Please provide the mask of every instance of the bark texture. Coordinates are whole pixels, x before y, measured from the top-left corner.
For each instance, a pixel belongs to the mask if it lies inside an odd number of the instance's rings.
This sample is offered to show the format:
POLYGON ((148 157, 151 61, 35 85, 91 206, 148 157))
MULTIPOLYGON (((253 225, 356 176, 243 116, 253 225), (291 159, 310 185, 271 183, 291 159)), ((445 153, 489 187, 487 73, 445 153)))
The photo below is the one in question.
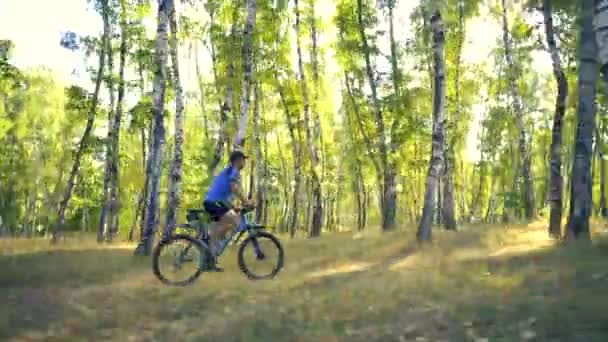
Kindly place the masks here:
POLYGON ((553 22, 552 0, 543 0, 543 6, 544 24, 547 43, 552 61, 553 71, 558 90, 555 102, 555 109, 552 132, 552 140, 550 150, 550 189, 549 196, 550 206, 549 235, 556 238, 561 237, 562 205, 562 197, 563 185, 561 161, 563 128, 563 118, 565 114, 568 91, 567 79, 562 66, 560 55, 555 38, 555 34, 553 22))
POLYGON ((575 142, 570 191, 570 210, 566 232, 566 239, 581 239, 590 240, 589 221, 593 209, 592 195, 591 161, 596 108, 595 100, 598 78, 596 57, 598 53, 598 48, 593 27, 594 0, 581 0, 581 28, 580 37, 578 81, 578 119, 575 142))
POLYGON ((166 237, 170 236, 175 228, 176 220, 176 211, 179 206, 183 171, 183 156, 184 128, 184 107, 183 90, 181 85, 179 69, 178 37, 178 29, 174 7, 170 14, 170 25, 171 35, 169 43, 170 45, 170 53, 172 64, 173 84, 175 92, 175 100, 176 106, 175 119, 174 148, 173 159, 170 167, 167 206, 167 212, 165 226, 163 234, 166 237))
POLYGON ((168 44, 168 36, 169 16, 174 7, 173 0, 162 0, 159 4, 156 44, 155 51, 155 66, 153 86, 153 141, 149 155, 147 168, 148 168, 150 180, 149 199, 146 215, 146 222, 142 239, 135 252, 137 254, 149 255, 152 248, 154 236, 159 223, 159 203, 160 181, 162 168, 163 151, 165 140, 164 120, 163 116, 165 107, 165 97, 167 74, 168 44))
MULTIPOLYGON (((607 68, 608 62, 608 0, 597 0, 595 3, 596 7, 595 9, 594 28, 599 51, 598 54, 602 74, 605 85, 608 85, 608 72, 607 68)), ((601 137, 598 141, 600 156, 600 213, 602 217, 608 217, 608 210, 606 200, 606 167, 604 157, 604 150, 605 146, 604 141, 601 137)), ((601 117, 602 115, 601 125, 598 136, 602 137, 606 130, 605 126, 606 122, 606 112, 602 111, 601 117)))
POLYGON ((247 17, 243 37, 242 55, 243 63, 243 78, 241 86, 240 103, 240 115, 237 132, 234 142, 234 149, 243 149, 249 121, 249 91, 251 84, 253 65, 253 33, 256 21, 256 0, 247 0, 247 17))
POLYGON ((438 9, 431 18, 431 23, 433 43, 434 82, 433 115, 432 153, 428 170, 422 217, 419 224, 417 235, 418 241, 423 242, 430 241, 432 237, 432 224, 438 184, 438 180, 442 173, 445 164, 444 157, 445 132, 444 131, 444 115, 446 96, 445 61, 445 30, 442 18, 438 9))

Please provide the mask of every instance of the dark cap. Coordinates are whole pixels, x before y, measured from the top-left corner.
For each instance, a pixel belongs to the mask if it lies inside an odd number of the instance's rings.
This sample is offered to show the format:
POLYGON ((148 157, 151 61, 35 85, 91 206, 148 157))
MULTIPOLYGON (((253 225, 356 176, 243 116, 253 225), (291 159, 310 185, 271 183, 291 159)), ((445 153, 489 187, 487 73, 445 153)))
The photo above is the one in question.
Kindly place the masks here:
POLYGON ((248 158, 242 151, 238 150, 234 150, 230 155, 229 160, 231 163, 239 159, 246 159, 248 158))

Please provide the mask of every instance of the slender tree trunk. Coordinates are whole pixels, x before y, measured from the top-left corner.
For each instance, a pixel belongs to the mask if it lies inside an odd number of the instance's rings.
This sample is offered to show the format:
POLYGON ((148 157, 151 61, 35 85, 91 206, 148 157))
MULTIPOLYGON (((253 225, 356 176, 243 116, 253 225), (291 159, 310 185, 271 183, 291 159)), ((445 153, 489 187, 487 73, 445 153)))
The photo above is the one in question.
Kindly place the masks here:
POLYGON ((383 213, 384 203, 384 192, 383 169, 379 160, 377 160, 374 146, 362 123, 363 120, 359 106, 355 99, 353 91, 353 86, 347 74, 345 72, 345 84, 348 96, 352 104, 356 119, 354 120, 357 124, 358 129, 364 140, 369 157, 371 160, 375 170, 378 189, 380 194, 379 207, 380 212, 383 213))
MULTIPOLYGON (((445 167, 443 181, 443 203, 442 210, 444 227, 448 230, 457 230, 457 225, 455 216, 454 185, 454 174, 455 154, 453 148, 455 141, 454 137, 447 139, 447 134, 455 134, 448 131, 446 134, 446 142, 444 153, 445 161, 445 167)), ((452 118, 452 122, 461 117, 460 90, 460 76, 461 56, 465 32, 464 25, 464 0, 458 0, 458 42, 455 71, 455 94, 456 110, 455 114, 452 118)), ((451 127, 456 127, 454 122, 451 127)))
POLYGON ((355 168, 355 178, 353 182, 354 184, 354 189, 357 206, 357 230, 360 231, 363 229, 363 200, 362 196, 363 192, 360 176, 359 178, 359 165, 360 164, 356 163, 355 168))
POLYGON ((561 173, 561 162, 562 146, 563 118, 565 114, 566 106, 566 101, 568 94, 568 85, 566 77, 562 67, 559 51, 556 44, 552 13, 552 0, 543 0, 543 5, 544 23, 547 42, 552 61, 554 75, 557 85, 558 91, 555 104, 555 112, 553 122, 550 162, 550 189, 549 198, 550 204, 549 235, 558 239, 561 235, 562 207, 562 197, 563 181, 561 173))
MULTIPOLYGON (((590 240, 589 221, 593 207, 592 196, 591 160, 596 107, 595 100, 598 74, 596 58, 598 51, 593 25, 594 11, 594 0, 581 0, 581 13, 580 54, 578 88, 578 120, 574 150, 574 157, 572 171, 570 206, 570 213, 567 226, 566 239, 590 240)), ((605 52, 606 46, 602 46, 601 52, 605 52)))
MULTIPOLYGON (((234 61, 230 59, 227 72, 227 85, 225 91, 225 98, 220 113, 220 129, 213 159, 209 168, 211 176, 217 174, 220 168, 222 159, 224 155, 224 149, 228 142, 228 126, 229 122, 228 118, 232 111, 232 104, 234 93, 234 87, 233 83, 235 75, 235 70, 234 61)), ((219 79, 217 71, 217 57, 215 53, 215 41, 212 34, 210 41, 211 47, 212 59, 216 86, 219 92, 219 79)), ((238 23, 238 14, 241 6, 235 6, 233 14, 233 20, 231 28, 231 36, 235 37, 237 33, 236 26, 238 23)), ((210 12, 211 22, 213 22, 213 16, 214 12, 210 12)))
MULTIPOLYGON (((152 145, 152 124, 151 122, 147 124, 149 133, 149 142, 146 144, 146 123, 145 120, 140 129, 142 153, 142 169, 144 176, 144 181, 141 200, 141 206, 139 210, 140 214, 140 235, 139 233, 140 240, 142 239, 145 226, 145 221, 148 202, 149 204, 149 194, 151 169, 149 169, 148 159, 146 149, 148 149, 151 153, 152 145)), ((145 82, 143 74, 143 66, 140 61, 138 65, 139 76, 140 96, 142 99, 145 95, 145 82)))
POLYGON ((162 0, 159 5, 158 12, 158 20, 156 44, 155 57, 155 67, 153 91, 153 115, 154 119, 153 130, 153 146, 148 161, 148 167, 151 172, 149 202, 146 215, 146 224, 142 240, 135 251, 136 254, 140 254, 149 255, 153 244, 154 234, 159 223, 159 218, 157 215, 159 208, 159 203, 160 181, 162 169, 163 148, 165 143, 165 135, 163 118, 167 75, 168 39, 169 16, 174 7, 173 0, 162 0))
POLYGON ((376 118, 377 132, 379 139, 378 147, 383 173, 383 193, 379 194, 382 198, 382 228, 386 231, 391 230, 395 228, 396 203, 395 178, 395 174, 394 165, 389 165, 386 133, 383 114, 377 92, 376 82, 370 56, 370 49, 365 32, 363 16, 363 8, 362 0, 357 0, 357 17, 359 32, 363 50, 368 81, 371 91, 372 107, 376 118))
POLYGON ((438 179, 442 173, 445 164, 444 159, 444 115, 446 95, 445 62, 445 31, 442 18, 438 9, 431 18, 431 24, 433 35, 434 84, 433 119, 432 149, 427 178, 422 217, 418 229, 417 238, 420 242, 430 241, 432 237, 432 224, 435 201, 436 190, 438 186, 438 179))
MULTIPOLYGON (((310 221, 312 204, 311 197, 311 184, 310 178, 307 178, 306 181, 305 185, 306 203, 306 211, 304 228, 306 232, 310 226, 310 221)), ((308 234, 310 235, 310 233, 308 230, 308 234)))
POLYGON ((127 45, 127 5, 126 0, 120 0, 121 12, 120 24, 121 30, 121 41, 119 51, 119 73, 118 94, 117 105, 112 129, 114 133, 112 137, 112 150, 110 201, 110 224, 106 238, 110 243, 119 230, 120 206, 119 180, 120 162, 120 135, 121 123, 124 110, 125 86, 125 67, 128 50, 127 45))
POLYGON ((511 48, 511 41, 509 35, 509 28, 507 18, 507 10, 505 4, 505 0, 502 0, 503 34, 503 40, 505 51, 505 55, 509 71, 509 85, 512 97, 514 110, 516 117, 516 123, 520 134, 518 143, 519 147, 520 157, 522 161, 522 175, 524 183, 525 205, 525 215, 528 220, 533 219, 536 215, 535 211, 536 209, 533 176, 532 173, 532 163, 530 143, 528 136, 523 109, 518 92, 517 79, 511 48))
POLYGON ((320 178, 325 174, 325 164, 320 161, 318 143, 319 143, 322 150, 322 140, 319 108, 319 89, 321 86, 319 76, 318 47, 315 8, 315 1, 311 0, 310 4, 311 8, 311 16, 310 20, 312 49, 311 50, 311 58, 313 82, 313 90, 312 113, 314 127, 313 132, 312 143, 310 147, 312 172, 313 200, 314 200, 313 211, 311 235, 313 237, 320 236, 323 224, 322 220, 323 214, 323 197, 320 178), (318 166, 322 166, 320 171, 318 166))
MULTIPOLYGON (((608 39, 608 33, 605 28, 608 27, 608 1, 604 0, 596 0, 595 5, 595 28, 596 39, 599 50, 598 56, 601 64, 601 70, 605 86, 608 86, 608 44, 605 43, 608 39)), ((600 153, 600 215, 605 218, 608 217, 608 210, 606 202, 606 164, 604 158, 604 143, 603 139, 598 139, 598 142, 601 142, 600 153)), ((603 135, 606 131, 605 126, 606 112, 603 110, 601 114, 602 116, 600 131, 599 136, 603 138, 603 135)))
POLYGON ((600 216, 605 218, 608 217, 608 208, 606 205, 606 161, 604 160, 605 150, 604 152, 605 147, 602 133, 604 130, 604 124, 602 119, 601 128, 597 135, 599 136, 598 141, 599 146, 598 146, 600 157, 599 156, 600 170, 600 208, 599 212, 600 216))
POLYGON ((247 198, 251 200, 253 197, 254 192, 255 188, 255 183, 254 185, 255 179, 255 163, 250 163, 249 180, 249 185, 247 198))
POLYGON ((282 185, 284 199, 283 204, 283 208, 281 216, 281 229, 284 233, 288 231, 289 213, 289 203, 290 205, 289 196, 290 191, 289 186, 289 177, 285 157, 283 153, 283 146, 280 138, 280 134, 277 134, 276 137, 277 148, 281 165, 281 174, 283 178, 282 185))
MULTIPOLYGON (((110 101, 110 107, 108 113, 108 130, 105 145, 106 150, 104 179, 103 188, 103 202, 101 210, 99 226, 98 227, 97 242, 103 242, 105 238, 109 235, 109 231, 107 221, 108 212, 111 206, 111 189, 112 184, 113 142, 113 136, 115 135, 113 122, 116 114, 115 109, 115 96, 114 83, 113 79, 114 75, 113 54, 112 39, 110 38, 108 42, 107 52, 108 64, 108 76, 106 80, 110 101)), ((110 35, 112 38, 113 32, 111 28, 110 35)))
POLYGON ((291 141, 293 158, 294 178, 294 183, 291 214, 291 220, 288 224, 291 238, 295 237, 295 231, 298 220, 298 203, 300 203, 301 171, 300 163, 301 157, 301 149, 302 149, 300 141, 296 134, 296 130, 297 128, 292 118, 292 115, 287 104, 283 87, 278 83, 278 91, 284 110, 291 141))
POLYGON ((343 168, 343 162, 342 158, 339 158, 337 168, 337 191, 335 205, 335 223, 338 229, 340 228, 341 220, 341 208, 343 192, 344 183, 343 168))
MULTIPOLYGON (((260 183, 260 187, 257 189, 260 189, 262 194, 261 198, 263 203, 262 218, 262 224, 267 225, 268 219, 269 200, 268 197, 268 181, 267 183, 269 173, 268 166, 268 142, 267 140, 268 136, 268 132, 265 120, 262 120, 262 126, 264 133, 263 140, 262 142, 264 147, 262 151, 263 170, 262 171, 263 177, 260 183)), ((263 112, 264 108, 261 107, 263 112)), ((260 106, 264 105, 262 103, 260 106)))
MULTIPOLYGON (((442 222, 442 216, 441 218, 442 212, 442 201, 441 182, 442 178, 440 177, 437 182, 437 198, 436 205, 437 203, 436 218, 436 224, 441 226, 442 222)), ((444 168, 445 170, 445 165, 444 168)))
POLYGON ((92 131, 95 119, 101 86, 104 75, 104 70, 107 46, 108 46, 110 26, 109 19, 109 11, 108 0, 101 0, 103 21, 104 24, 101 48, 99 52, 99 59, 97 75, 95 83, 95 88, 91 102, 91 106, 88 114, 87 123, 78 147, 67 183, 65 194, 59 206, 58 215, 58 220, 52 233, 52 243, 57 242, 65 223, 65 215, 72 193, 80 167, 82 156, 89 143, 89 138, 92 131))
POLYGON ((259 109, 260 93, 259 85, 256 81, 254 85, 254 99, 253 122, 253 131, 255 150, 255 165, 256 169, 255 172, 257 185, 256 200, 257 205, 255 215, 256 222, 261 222, 263 211, 264 201, 263 194, 263 187, 262 183, 265 176, 263 173, 263 164, 260 131, 260 107, 259 109))
POLYGON ((240 116, 237 133, 234 142, 234 149, 242 149, 245 141, 249 119, 249 92, 251 84, 253 65, 253 36, 256 20, 256 0, 247 0, 247 18, 243 36, 244 37, 242 50, 243 68, 243 78, 241 86, 240 107, 240 116))
POLYGON ((205 88, 202 74, 201 72, 198 58, 199 54, 198 43, 195 49, 195 67, 197 79, 197 83, 199 88, 200 95, 199 96, 199 104, 203 120, 203 124, 205 140, 208 141, 209 139, 209 127, 208 120, 205 108, 205 88))
MULTIPOLYGON (((301 21, 299 5, 299 1, 295 0, 294 3, 296 16, 295 21, 296 44, 298 63, 299 80, 303 102, 304 121, 306 136, 306 142, 309 149, 309 155, 311 162, 311 176, 314 206, 312 226, 310 233, 310 237, 316 237, 321 234, 322 208, 322 201, 320 183, 318 171, 318 158, 315 143, 315 138, 311 129, 311 115, 309 94, 304 67, 302 55, 301 39, 300 31, 301 21)), ((314 45, 316 43, 316 38, 313 32, 314 45)), ((313 60, 317 57, 313 52, 312 56, 313 60)))
MULTIPOLYGON (((354 174, 353 185, 353 190, 355 194, 355 198, 357 207, 357 230, 360 231, 364 228, 365 192, 365 186, 361 170, 362 161, 357 154, 353 167, 354 174)), ((354 129, 352 121, 347 111, 343 111, 346 124, 346 131, 349 132, 350 138, 350 145, 356 145, 357 141, 355 137, 354 129)), ((353 110, 358 112, 358 107, 353 97, 347 77, 345 77, 345 84, 348 96, 353 105, 353 110)), ((371 150, 371 144, 367 140, 366 142, 367 148, 371 150)), ((362 132, 365 140, 366 135, 362 132)), ((362 129, 360 124, 358 128, 362 129)), ((338 176, 339 182, 341 177, 338 176)), ((340 199, 340 195, 338 195, 338 199, 340 199)), ((357 120, 359 120, 358 115, 357 116, 357 120)))
POLYGON ((167 213, 164 232, 163 233, 165 238, 169 237, 175 229, 176 219, 176 212, 180 202, 181 187, 183 170, 183 151, 182 149, 184 137, 184 109, 183 90, 181 84, 179 71, 178 34, 178 29, 176 20, 175 7, 170 11, 170 18, 169 18, 171 34, 169 41, 173 75, 173 82, 176 100, 175 129, 174 140, 175 138, 173 158, 170 168, 167 207, 167 213))

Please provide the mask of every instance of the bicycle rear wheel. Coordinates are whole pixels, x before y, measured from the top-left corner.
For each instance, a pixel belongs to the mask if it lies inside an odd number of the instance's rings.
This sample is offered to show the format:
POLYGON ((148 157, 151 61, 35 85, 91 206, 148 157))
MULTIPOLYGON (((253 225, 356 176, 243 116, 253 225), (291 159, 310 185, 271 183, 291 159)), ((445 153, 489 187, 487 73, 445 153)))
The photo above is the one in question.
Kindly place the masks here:
POLYGON ((161 241, 157 246, 153 252, 153 271, 157 278, 166 285, 179 286, 186 286, 190 284, 204 271, 204 267, 210 254, 209 249, 196 239, 187 235, 179 234, 161 241))
POLYGON ((265 232, 256 232, 255 234, 248 237, 240 246, 238 253, 238 263, 241 270, 248 278, 253 280, 270 279, 275 277, 283 267, 284 261, 284 251, 278 239, 272 234, 265 232), (257 268, 260 268, 266 271, 258 271, 257 268))

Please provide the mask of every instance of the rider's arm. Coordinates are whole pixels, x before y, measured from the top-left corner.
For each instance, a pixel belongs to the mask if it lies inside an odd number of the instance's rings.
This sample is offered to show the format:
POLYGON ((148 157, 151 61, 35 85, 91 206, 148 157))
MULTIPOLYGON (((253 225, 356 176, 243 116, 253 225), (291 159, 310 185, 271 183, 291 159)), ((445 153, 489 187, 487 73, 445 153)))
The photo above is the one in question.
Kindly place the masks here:
POLYGON ((240 177, 240 173, 235 169, 232 169, 232 171, 229 176, 231 189, 233 194, 243 203, 247 200, 241 187, 240 177))
POLYGON ((230 183, 233 194, 235 194, 240 201, 242 202, 246 202, 247 199, 246 199, 245 195, 244 195, 240 185, 240 182, 236 181, 233 181, 230 183))

